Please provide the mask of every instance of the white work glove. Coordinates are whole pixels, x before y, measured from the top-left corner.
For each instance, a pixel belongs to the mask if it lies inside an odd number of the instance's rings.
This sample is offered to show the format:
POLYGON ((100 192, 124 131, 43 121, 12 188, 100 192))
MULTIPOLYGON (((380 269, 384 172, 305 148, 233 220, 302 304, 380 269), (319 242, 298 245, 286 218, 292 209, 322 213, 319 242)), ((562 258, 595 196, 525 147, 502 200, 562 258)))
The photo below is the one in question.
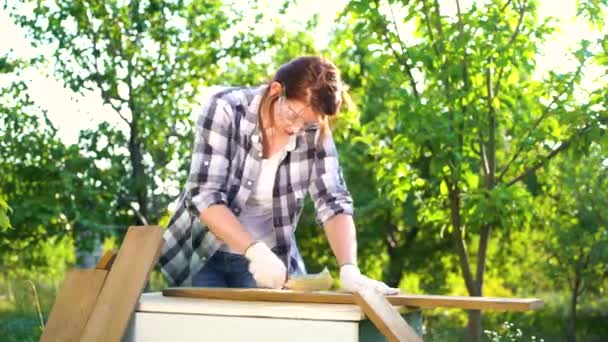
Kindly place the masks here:
POLYGON ((342 288, 350 292, 355 292, 366 289, 372 289, 383 295, 399 294, 400 290, 396 288, 392 288, 381 282, 367 277, 361 274, 359 268, 352 264, 345 264, 340 269, 340 279, 342 284, 342 288))
POLYGON ((282 261, 262 242, 256 242, 245 251, 245 257, 250 261, 249 266, 249 270, 259 287, 278 289, 282 289, 287 279, 287 273, 286 268, 282 261))

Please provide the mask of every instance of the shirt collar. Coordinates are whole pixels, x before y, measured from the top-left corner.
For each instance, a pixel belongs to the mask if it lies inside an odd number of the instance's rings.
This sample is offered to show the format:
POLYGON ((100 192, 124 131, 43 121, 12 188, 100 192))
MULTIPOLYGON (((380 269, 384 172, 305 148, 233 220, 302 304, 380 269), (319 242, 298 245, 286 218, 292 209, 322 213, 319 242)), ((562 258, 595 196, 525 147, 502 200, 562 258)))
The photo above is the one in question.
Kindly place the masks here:
POLYGON ((291 136, 290 136, 289 140, 286 146, 286 151, 291 152, 289 151, 293 151, 296 147, 297 143, 297 139, 300 134, 295 134, 291 136))
POLYGON ((261 150, 261 140, 262 134, 259 123, 258 119, 259 115, 259 109, 264 91, 267 86, 261 86, 253 91, 253 98, 249 103, 247 107, 248 121, 254 124, 254 128, 251 137, 252 142, 261 150))
MULTIPOLYGON (((255 122, 255 128, 251 136, 252 143, 259 145, 261 151, 261 140, 262 134, 258 120, 260 113, 259 113, 261 102, 262 97, 268 85, 263 85, 254 90, 253 93, 254 95, 251 101, 247 107, 248 115, 252 115, 252 122, 255 122)), ((294 150, 298 146, 302 139, 305 135, 305 130, 297 134, 290 136, 289 140, 286 146, 286 150, 289 152, 294 150)))
POLYGON ((262 97, 265 90, 267 86, 261 86, 253 90, 253 97, 248 106, 248 112, 251 114, 255 115, 256 119, 258 115, 262 97))

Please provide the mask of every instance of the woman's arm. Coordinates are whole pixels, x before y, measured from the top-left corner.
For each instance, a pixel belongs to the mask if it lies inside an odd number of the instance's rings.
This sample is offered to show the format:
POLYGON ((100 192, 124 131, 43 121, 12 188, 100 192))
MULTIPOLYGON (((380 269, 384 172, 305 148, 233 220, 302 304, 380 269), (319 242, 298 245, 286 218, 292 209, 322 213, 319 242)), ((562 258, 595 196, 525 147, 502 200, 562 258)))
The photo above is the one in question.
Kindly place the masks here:
POLYGON ((226 205, 219 204, 217 205, 213 205, 203 210, 199 217, 202 222, 206 224, 212 233, 228 245, 231 250, 243 255, 248 247, 252 245, 255 242, 250 234, 229 209, 226 205))
POLYGON ((356 230, 352 215, 353 211, 352 199, 346 187, 339 164, 336 148, 330 134, 324 143, 322 148, 316 152, 316 158, 314 163, 310 191, 317 213, 317 220, 322 223, 328 240, 340 267, 340 280, 344 289, 353 292, 365 289, 373 289, 383 294, 391 294, 398 293, 398 289, 391 288, 382 282, 371 279, 361 274, 357 264, 357 249, 356 230))
POLYGON ((344 181, 341 168, 339 164, 337 151, 332 137, 329 131, 322 144, 316 148, 314 155, 309 192, 314 204, 317 222, 325 227, 327 222, 337 215, 342 214, 349 216, 353 215, 353 201, 344 181))
POLYGON ((344 214, 339 214, 326 221, 324 227, 325 233, 339 266, 347 264, 357 265, 357 245, 355 225, 352 216, 344 214))
POLYGON ((355 225, 352 216, 345 214, 339 214, 326 221, 324 227, 327 238, 339 264, 340 272, 340 278, 343 288, 353 292, 365 289, 372 289, 386 295, 399 293, 399 289, 391 288, 382 282, 371 279, 361 274, 357 264, 357 246, 355 225))

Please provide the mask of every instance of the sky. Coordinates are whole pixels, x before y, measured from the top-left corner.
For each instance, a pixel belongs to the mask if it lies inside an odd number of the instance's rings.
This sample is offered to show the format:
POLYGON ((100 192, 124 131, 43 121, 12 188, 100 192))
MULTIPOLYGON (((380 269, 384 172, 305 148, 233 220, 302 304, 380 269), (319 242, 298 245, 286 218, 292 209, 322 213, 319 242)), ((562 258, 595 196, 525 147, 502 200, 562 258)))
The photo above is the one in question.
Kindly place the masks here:
MULTIPOLYGON (((76 94, 63 86, 61 82, 52 77, 52 66, 48 65, 42 68, 28 69, 23 74, 23 78, 29 80, 29 92, 34 102, 42 108, 47 109, 49 118, 58 129, 61 139, 68 144, 77 143, 78 133, 81 129, 95 128, 102 120, 126 129, 125 124, 108 106, 103 105, 98 92, 89 92, 82 94, 76 94)), ((581 37, 592 39, 599 36, 599 32, 593 32, 588 25, 576 20, 574 16, 576 0, 560 0, 558 7, 555 0, 541 0, 539 8, 540 17, 553 16, 560 20, 559 29, 548 41, 538 62, 542 68, 539 72, 567 67, 573 65, 565 56, 569 49, 574 47, 581 37)), ((345 5, 348 0, 307 0, 298 2, 281 20, 282 24, 290 25, 302 18, 309 18, 316 13, 320 14, 319 27, 315 37, 321 37, 316 42, 319 49, 325 44, 336 16, 345 5)), ((15 57, 26 58, 42 54, 50 57, 51 49, 35 48, 29 44, 22 29, 13 24, 7 13, 0 8, 0 57, 10 51, 15 57)), ((455 0, 439 0, 446 14, 456 13, 455 0)), ((283 0, 260 0, 259 8, 278 8, 283 0)), ((274 18, 261 28, 271 30, 279 18, 274 18)), ((464 9, 474 0, 461 0, 464 9)), ((408 36, 409 27, 403 27, 402 36, 408 36)), ((0 86, 8 80, 0 78, 0 86)))

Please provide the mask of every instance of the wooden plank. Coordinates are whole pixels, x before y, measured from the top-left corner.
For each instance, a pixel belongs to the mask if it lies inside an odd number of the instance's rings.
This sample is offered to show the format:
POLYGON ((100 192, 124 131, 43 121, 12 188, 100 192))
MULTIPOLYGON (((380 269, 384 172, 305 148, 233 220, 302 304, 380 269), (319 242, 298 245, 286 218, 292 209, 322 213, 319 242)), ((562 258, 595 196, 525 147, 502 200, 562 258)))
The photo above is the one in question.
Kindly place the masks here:
POLYGON ((115 250, 107 250, 97 264, 96 267, 98 269, 110 270, 111 267, 115 259, 117 254, 115 250))
POLYGON ((489 297, 450 296, 432 295, 397 295, 386 297, 393 305, 397 304, 425 308, 446 307, 470 310, 499 311, 523 311, 536 310, 542 308, 544 304, 542 300, 535 298, 511 298, 489 297))
POLYGON ((66 277, 57 295, 40 340, 42 342, 69 341, 80 341, 87 322, 93 310, 99 294, 102 288, 108 272, 106 270, 90 269, 72 269, 67 272, 66 277))
POLYGON ((384 336, 391 342, 397 341, 402 342, 422 342, 422 340, 407 323, 399 313, 387 300, 384 296, 372 290, 362 290, 353 294, 354 300, 363 310, 367 316, 384 336))
POLYGON ((129 228, 99 296, 98 300, 84 331, 81 341, 93 342, 120 341, 124 334, 139 297, 157 260, 161 246, 163 229, 159 227, 147 226, 129 228))
MULTIPOLYGON (((169 296, 252 301, 268 301, 314 303, 354 304, 355 302, 352 294, 344 292, 309 292, 282 290, 260 289, 237 289, 190 287, 176 287, 163 290, 163 295, 169 296)), ((418 295, 402 294, 398 295, 386 296, 387 300, 393 305, 424 308, 448 307, 472 310, 519 311, 535 310, 543 307, 543 303, 540 299, 532 298, 511 298, 448 296, 430 295, 418 295)))

